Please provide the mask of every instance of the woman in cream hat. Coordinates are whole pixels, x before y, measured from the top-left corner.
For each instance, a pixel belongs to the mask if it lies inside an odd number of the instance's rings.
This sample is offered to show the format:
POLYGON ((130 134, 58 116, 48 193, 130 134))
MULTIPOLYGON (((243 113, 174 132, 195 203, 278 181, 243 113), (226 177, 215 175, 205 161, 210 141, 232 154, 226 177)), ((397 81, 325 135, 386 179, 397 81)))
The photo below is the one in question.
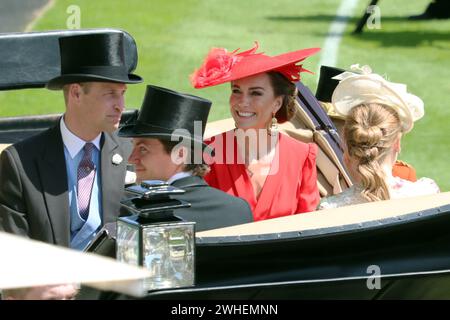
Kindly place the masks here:
POLYGON ((210 163, 211 171, 205 178, 209 185, 246 200, 252 209, 254 220, 261 220, 311 211, 315 210, 320 199, 317 185, 316 158, 317 148, 315 144, 303 143, 277 131, 277 123, 285 122, 292 118, 296 110, 296 89, 295 82, 300 80, 300 72, 305 71, 298 63, 320 50, 316 48, 299 50, 275 56, 270 56, 256 52, 258 48, 257 43, 254 48, 243 52, 230 52, 223 48, 215 48, 210 51, 201 67, 192 74, 191 81, 195 88, 202 88, 229 82, 231 91, 229 101, 231 114, 235 122, 236 129, 219 134, 212 138, 210 144, 216 152, 210 163))
POLYGON ((428 178, 422 178, 415 182, 408 181, 392 175, 392 168, 400 151, 401 137, 412 129, 415 121, 423 117, 424 113, 424 106, 421 99, 407 92, 406 85, 402 84, 389 82, 379 75, 371 73, 371 69, 367 66, 360 68, 356 64, 351 70, 359 73, 345 72, 334 78, 340 80, 332 96, 332 102, 337 112, 346 118, 343 130, 343 137, 345 145, 344 159, 355 184, 340 194, 322 200, 319 209, 330 208, 359 203, 437 193, 439 189, 435 182, 428 178))
MULTIPOLYGON (((342 137, 343 128, 345 121, 345 116, 336 112, 334 106, 331 102, 333 92, 339 83, 339 80, 333 79, 340 74, 344 73, 346 70, 340 68, 323 65, 320 68, 320 73, 315 96, 321 106, 327 113, 336 127, 340 136, 342 137)), ((416 176, 416 172, 413 166, 401 160, 397 160, 393 167, 392 174, 401 178, 415 182, 417 180, 416 176)))

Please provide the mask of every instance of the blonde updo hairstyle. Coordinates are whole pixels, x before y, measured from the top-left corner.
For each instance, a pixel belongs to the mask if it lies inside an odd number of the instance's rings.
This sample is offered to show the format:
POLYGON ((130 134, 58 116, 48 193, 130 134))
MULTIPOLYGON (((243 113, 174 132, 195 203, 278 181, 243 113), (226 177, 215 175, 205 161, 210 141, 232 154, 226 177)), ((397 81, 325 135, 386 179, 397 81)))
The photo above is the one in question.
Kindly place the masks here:
POLYGON ((361 104, 351 109, 346 119, 344 126, 344 137, 349 156, 356 161, 357 167, 357 171, 360 175, 363 189, 362 195, 369 201, 388 200, 390 197, 385 175, 380 165, 384 160, 392 151, 393 145, 402 132, 401 125, 398 114, 392 108, 380 104, 371 103, 367 104, 361 104))
POLYGON ((278 111, 275 115, 278 123, 283 123, 292 119, 295 114, 297 109, 296 104, 296 100, 297 90, 295 84, 290 81, 279 72, 272 71, 267 73, 269 76, 272 87, 273 88, 275 97, 283 96, 282 105, 278 111))

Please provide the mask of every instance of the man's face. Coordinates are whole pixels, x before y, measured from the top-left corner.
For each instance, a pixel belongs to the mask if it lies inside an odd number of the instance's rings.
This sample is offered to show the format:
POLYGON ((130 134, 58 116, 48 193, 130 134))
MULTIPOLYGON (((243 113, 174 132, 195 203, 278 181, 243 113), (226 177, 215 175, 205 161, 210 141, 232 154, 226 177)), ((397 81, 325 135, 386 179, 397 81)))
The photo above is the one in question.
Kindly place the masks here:
POLYGON ((126 84, 119 83, 97 82, 88 82, 80 85, 81 87, 79 101, 79 109, 80 115, 88 122, 90 127, 94 128, 98 131, 108 132, 112 132, 118 129, 122 113, 125 107, 124 102, 124 96, 127 88, 126 84))
POLYGON ((167 153, 162 143, 158 139, 150 138, 133 138, 133 150, 128 160, 132 164, 135 166, 135 171, 138 182, 145 180, 162 180, 166 181, 176 173, 181 171, 182 164, 178 164, 173 161, 170 153, 167 153))

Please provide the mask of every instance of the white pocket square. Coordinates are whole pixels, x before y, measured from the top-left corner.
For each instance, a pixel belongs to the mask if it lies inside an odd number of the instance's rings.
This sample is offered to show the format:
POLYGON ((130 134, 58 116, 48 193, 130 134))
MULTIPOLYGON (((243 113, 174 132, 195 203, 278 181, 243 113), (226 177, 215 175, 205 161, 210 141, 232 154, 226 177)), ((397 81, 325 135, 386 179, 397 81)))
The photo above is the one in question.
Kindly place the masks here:
POLYGON ((125 180, 125 185, 132 184, 136 182, 136 173, 131 171, 126 170, 128 171, 126 171, 125 180))

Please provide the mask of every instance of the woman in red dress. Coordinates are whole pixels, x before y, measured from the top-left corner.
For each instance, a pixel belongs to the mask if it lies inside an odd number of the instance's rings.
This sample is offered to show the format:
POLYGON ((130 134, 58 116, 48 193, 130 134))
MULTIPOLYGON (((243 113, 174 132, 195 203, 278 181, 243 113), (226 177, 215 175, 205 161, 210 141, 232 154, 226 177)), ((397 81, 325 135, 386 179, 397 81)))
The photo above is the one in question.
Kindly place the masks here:
POLYGON ((316 158, 317 148, 316 144, 305 144, 277 131, 277 124, 290 120, 296 112, 296 88, 294 83, 300 80, 300 72, 305 70, 298 63, 319 50, 315 48, 296 51, 272 57, 256 52, 258 45, 242 53, 230 52, 221 48, 215 48, 211 50, 202 66, 191 75, 191 81, 195 88, 199 88, 231 82, 230 111, 235 123, 236 129, 216 135, 208 142, 216 152, 209 160, 211 172, 204 178, 211 186, 247 200, 252 210, 255 221, 301 213, 315 210, 320 199, 317 185, 316 158))

